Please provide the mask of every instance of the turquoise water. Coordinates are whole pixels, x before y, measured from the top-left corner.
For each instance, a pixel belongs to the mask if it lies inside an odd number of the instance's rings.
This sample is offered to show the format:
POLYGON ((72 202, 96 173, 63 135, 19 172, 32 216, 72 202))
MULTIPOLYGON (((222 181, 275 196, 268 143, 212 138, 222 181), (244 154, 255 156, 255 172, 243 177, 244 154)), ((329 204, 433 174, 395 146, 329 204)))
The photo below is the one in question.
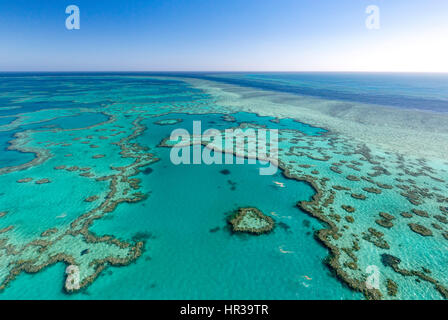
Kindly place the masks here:
MULTIPOLYGON (((95 234, 113 234, 119 238, 130 239, 141 233, 148 238, 148 247, 143 256, 134 264, 124 269, 113 269, 81 293, 70 298, 145 299, 243 299, 249 297, 256 299, 351 299, 360 297, 334 278, 323 263, 323 259, 329 252, 312 238, 314 231, 323 226, 294 205, 298 199, 309 200, 314 192, 308 184, 289 180, 283 177, 280 171, 274 176, 261 176, 258 172, 259 165, 173 165, 169 159, 170 150, 162 147, 156 148, 159 142, 171 132, 172 128, 153 124, 156 120, 180 117, 183 121, 181 127, 191 131, 192 120, 201 121, 204 130, 213 125, 217 128, 227 125, 219 114, 199 116, 180 114, 172 114, 146 120, 147 132, 137 140, 143 145, 148 146, 161 159, 138 176, 143 182, 143 188, 151 193, 149 199, 140 203, 121 206, 106 219, 98 220, 91 229, 95 234), (233 234, 227 224, 227 216, 240 207, 255 206, 275 219, 277 225, 273 233, 257 237, 233 234), (287 184, 287 188, 278 188, 273 184, 273 180, 287 184), (229 174, 220 173, 225 169, 230 170, 229 174), (280 250, 291 252, 283 254, 280 250)), ((69 298, 60 287, 64 277, 60 267, 56 266, 37 276, 36 284, 43 284, 32 290, 22 290, 30 280, 30 276, 21 276, 15 283, 12 290, 7 290, 3 295, 7 298, 69 298), (56 275, 58 285, 45 286, 46 282, 53 282, 56 275)), ((245 113, 233 114, 238 121, 249 121, 267 125, 272 118, 257 116, 245 113)), ((308 134, 316 134, 318 128, 311 127, 285 120, 272 126, 294 125, 308 134)))
MULTIPOLYGON (((61 117, 53 120, 44 121, 36 123, 22 125, 15 127, 0 133, 0 146, 5 152, 0 153, 0 167, 13 166, 25 163, 34 159, 35 155, 31 153, 18 152, 14 150, 6 150, 10 145, 10 141, 14 139, 14 135, 18 132, 26 130, 45 130, 49 128, 54 129, 73 129, 87 127, 107 120, 109 118, 100 113, 84 113, 74 116, 61 117)), ((0 118, 0 126, 2 119, 7 124, 12 123, 10 118, 0 118), (9 119, 10 121, 5 121, 5 120, 9 119)))
MULTIPOLYGON (((296 198, 309 198, 313 191, 304 183, 289 183, 286 191, 277 189, 272 184, 272 178, 287 183, 280 175, 273 177, 259 176, 256 166, 234 166, 230 165, 177 167, 163 160, 150 167, 154 170, 144 181, 144 186, 152 191, 150 199, 145 204, 137 205, 124 216, 118 211, 111 220, 103 220, 93 227, 94 232, 109 233, 120 225, 119 236, 128 238, 137 232, 149 232, 155 239, 149 242, 148 250, 140 261, 132 268, 131 273, 119 271, 108 281, 101 281, 87 290, 93 295, 99 296, 108 291, 110 299, 120 297, 166 299, 244 299, 248 298, 287 299, 305 298, 314 299, 352 298, 358 296, 345 288, 332 277, 321 261, 327 251, 313 240, 312 230, 321 226, 294 206, 296 198), (277 226, 275 232, 255 238, 245 235, 232 235, 226 224, 226 216, 239 207, 255 205, 265 213, 274 212, 284 217, 275 220, 286 224, 284 228, 277 226), (129 288, 118 295, 113 294, 114 280, 118 283, 127 283, 129 288), (228 167, 230 175, 224 175, 219 172, 228 167), (282 248, 295 253, 285 254, 279 252, 282 248), (237 185, 233 191, 228 181, 237 185), (309 281, 304 278, 305 274, 315 280, 309 281), (310 221, 309 227, 304 227, 304 221, 310 221), (211 233, 214 228, 220 229, 211 233)), ((160 150, 160 156, 164 159, 169 157, 168 150, 160 150)))
POLYGON ((0 145, 4 151, 0 153, 0 163, 1 167, 18 165, 32 160, 34 157, 34 155, 29 153, 25 154, 20 152, 10 150, 6 151, 9 145, 9 141, 13 140, 13 134, 8 135, 3 133, 0 137, 0 145))
MULTIPOLYGON (((362 295, 346 286, 346 280, 365 281, 367 267, 375 264, 381 271, 380 292, 385 299, 438 299, 442 297, 433 284, 419 277, 404 277, 382 263, 382 255, 386 253, 400 258, 400 267, 406 270, 431 270, 430 277, 447 287, 446 252, 448 201, 447 197, 448 163, 439 160, 413 158, 384 152, 372 146, 362 146, 332 132, 294 120, 260 116, 220 105, 215 97, 205 93, 170 74, 170 80, 135 74, 72 75, 0 76, 0 160, 0 285, 8 284, 0 293, 1 299, 363 299, 362 295), (223 130, 245 124, 260 128, 279 129, 279 159, 292 175, 314 181, 324 196, 315 205, 322 219, 313 218, 298 207, 297 202, 311 200, 316 191, 307 182, 286 178, 281 169, 273 176, 259 175, 261 163, 238 165, 174 165, 170 160, 171 149, 158 146, 174 129, 183 128, 192 133, 193 121, 201 121, 202 130, 209 128, 223 130), (257 236, 232 233, 227 222, 229 216, 240 207, 256 207, 275 220, 274 232, 257 236), (325 262, 331 251, 316 239, 316 231, 329 227, 322 220, 330 221, 339 228, 336 236, 327 242, 341 251, 338 262, 347 279, 336 279, 325 262), (80 267, 82 280, 93 278, 78 292, 69 294, 64 291, 65 269, 70 263, 80 267), (381 232, 389 248, 382 248, 366 235, 372 227, 381 232), (393 228, 378 225, 379 211, 393 215, 393 228), (425 237, 410 230, 408 223, 416 223, 429 229, 433 235, 425 237), (396 296, 387 292, 386 280, 395 282, 399 289, 396 296), (413 209, 424 210, 429 216, 414 214, 409 219, 400 215, 413 209), (7 280, 13 269, 28 267, 11 281, 7 280), (144 243, 142 256, 135 255, 140 241, 144 243), (95 279, 95 267, 106 268, 95 279), (168 125, 155 124, 161 120, 174 120, 168 125), (354 193, 367 197, 363 200, 353 198, 354 193), (15 150, 6 150, 15 141, 15 150)), ((403 108, 423 103, 424 109, 443 112, 447 97, 442 76, 429 79, 380 75, 340 75, 218 74, 180 75, 242 85, 269 90, 311 95, 354 102, 365 99, 380 105, 382 96, 394 97, 392 106, 403 108), (431 84, 436 85, 438 94, 432 94, 431 84)))

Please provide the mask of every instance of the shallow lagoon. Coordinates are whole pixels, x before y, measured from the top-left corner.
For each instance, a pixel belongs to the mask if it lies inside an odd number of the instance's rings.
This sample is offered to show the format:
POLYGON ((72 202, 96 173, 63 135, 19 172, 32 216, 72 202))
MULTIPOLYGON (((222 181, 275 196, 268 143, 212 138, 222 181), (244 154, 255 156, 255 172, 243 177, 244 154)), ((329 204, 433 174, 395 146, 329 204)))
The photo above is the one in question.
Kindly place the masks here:
MULTIPOLYGON (((124 238, 130 238, 137 232, 149 232, 154 239, 148 239, 148 250, 140 260, 126 271, 117 269, 108 281, 99 280, 87 290, 92 294, 113 293, 114 282, 125 281, 130 288, 129 293, 121 292, 120 296, 133 298, 174 299, 243 299, 248 297, 274 299, 327 299, 360 297, 334 279, 322 261, 328 253, 313 237, 313 231, 322 225, 294 206, 297 199, 308 199, 314 192, 307 184, 285 179, 280 172, 274 176, 259 176, 257 165, 216 165, 174 166, 169 162, 162 160, 150 167, 154 170, 142 180, 144 188, 152 191, 149 199, 130 208, 126 205, 117 209, 112 218, 99 221, 91 229, 101 234, 113 232, 124 238), (232 234, 227 225, 226 217, 240 206, 256 206, 266 214, 275 213, 270 215, 277 223, 273 233, 259 236, 243 234, 232 234), (286 188, 278 188, 273 184, 273 180, 285 183, 286 188), (224 175, 220 171, 228 169, 230 174, 224 175), (281 250, 293 252, 283 254, 281 250), (115 232, 119 224, 121 230, 115 232), (313 280, 307 280, 305 276, 309 276, 313 280)), ((162 159, 169 157, 169 150, 164 149, 157 152, 162 159)))
MULTIPOLYGON (((91 230, 98 234, 113 234, 119 238, 126 239, 141 237, 147 241, 147 249, 142 257, 126 268, 111 268, 85 290, 69 297, 58 285, 24 292, 31 277, 23 274, 14 282, 11 288, 0 294, 1 298, 70 298, 189 299, 252 298, 287 299, 309 299, 360 298, 360 295, 351 291, 333 277, 322 261, 329 253, 313 237, 314 230, 322 228, 321 224, 296 207, 297 200, 309 200, 314 191, 305 183, 284 178, 279 170, 275 176, 259 176, 259 165, 173 165, 169 159, 170 149, 156 146, 175 126, 162 126, 152 123, 163 118, 182 118, 181 126, 189 130, 193 120, 202 120, 203 131, 209 127, 229 127, 237 124, 222 121, 222 114, 197 115, 171 114, 165 116, 147 119, 144 123, 148 128, 137 142, 149 147, 160 159, 137 176, 142 179, 143 190, 150 193, 150 197, 145 201, 134 204, 123 204, 103 219, 96 221, 91 230), (273 233, 264 235, 232 234, 227 222, 228 215, 241 206, 255 206, 274 219, 276 223, 273 233), (273 181, 285 183, 286 188, 279 188, 273 181)), ((51 278, 57 276, 59 284, 63 282, 64 277, 60 267, 55 266, 34 276, 36 284, 48 281, 55 282, 51 278)), ((241 113, 235 117, 239 121, 257 121, 274 126, 270 118, 241 113)), ((294 123, 299 128, 315 133, 316 128, 294 123)), ((285 125, 282 120, 279 125, 285 125)))

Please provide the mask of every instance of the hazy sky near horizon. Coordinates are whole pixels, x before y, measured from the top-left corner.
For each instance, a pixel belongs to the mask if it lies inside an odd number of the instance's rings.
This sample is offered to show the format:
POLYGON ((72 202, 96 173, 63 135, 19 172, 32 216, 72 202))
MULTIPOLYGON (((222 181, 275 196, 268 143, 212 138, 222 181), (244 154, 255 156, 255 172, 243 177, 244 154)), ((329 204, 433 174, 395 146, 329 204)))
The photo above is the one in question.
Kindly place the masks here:
POLYGON ((219 71, 358 71, 448 72, 448 0, 144 0, 34 0, 0 0, 0 71, 191 71, 211 70, 219 71), (66 6, 76 4, 80 10, 80 30, 66 30, 66 6), (368 30, 365 23, 367 17, 366 8, 370 5, 377 5, 380 10, 380 29, 368 30))

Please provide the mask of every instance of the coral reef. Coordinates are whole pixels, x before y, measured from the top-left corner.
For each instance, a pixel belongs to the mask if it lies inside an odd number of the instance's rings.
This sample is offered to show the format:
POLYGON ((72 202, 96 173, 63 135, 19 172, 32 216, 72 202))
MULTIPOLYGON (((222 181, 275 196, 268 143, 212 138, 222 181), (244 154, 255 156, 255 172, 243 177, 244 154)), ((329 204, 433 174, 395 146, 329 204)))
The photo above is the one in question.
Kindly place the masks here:
POLYGON ((258 235, 271 232, 274 227, 274 221, 271 217, 264 215, 259 209, 251 207, 253 208, 242 208, 238 209, 237 213, 232 216, 229 220, 230 226, 231 224, 233 232, 243 232, 258 235))

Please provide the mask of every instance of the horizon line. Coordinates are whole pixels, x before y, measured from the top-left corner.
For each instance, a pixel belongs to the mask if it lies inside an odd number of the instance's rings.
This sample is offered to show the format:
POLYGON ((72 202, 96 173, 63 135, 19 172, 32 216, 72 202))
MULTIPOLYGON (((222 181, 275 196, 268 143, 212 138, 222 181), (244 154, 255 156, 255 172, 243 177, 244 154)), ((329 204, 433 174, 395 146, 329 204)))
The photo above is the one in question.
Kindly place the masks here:
POLYGON ((0 74, 11 73, 388 73, 401 74, 405 73, 410 74, 448 74, 448 71, 365 71, 361 70, 357 71, 349 70, 351 71, 343 70, 296 70, 292 71, 278 70, 216 70, 12 70, 6 71, 0 70, 0 74))

